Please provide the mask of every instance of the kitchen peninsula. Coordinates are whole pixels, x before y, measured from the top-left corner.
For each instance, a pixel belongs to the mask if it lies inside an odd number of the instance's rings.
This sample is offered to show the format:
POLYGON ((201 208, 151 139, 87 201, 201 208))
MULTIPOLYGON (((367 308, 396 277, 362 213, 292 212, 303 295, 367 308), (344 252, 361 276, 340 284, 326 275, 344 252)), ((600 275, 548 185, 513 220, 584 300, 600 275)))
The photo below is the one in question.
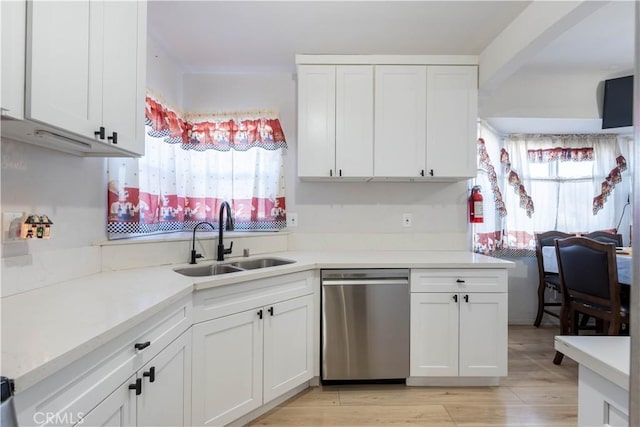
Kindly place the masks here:
MULTIPOLYGON (((138 414, 137 425, 148 425, 157 421, 149 414, 179 403, 180 425, 225 424, 252 419, 312 384, 316 384, 319 376, 319 270, 325 268, 407 268, 419 273, 434 272, 440 287, 464 278, 469 289, 458 291, 506 295, 506 270, 512 266, 510 262, 467 252, 405 251, 333 252, 277 252, 267 256, 293 260, 292 264, 205 277, 187 277, 172 271, 189 265, 177 264, 100 273, 3 298, 3 372, 16 380, 16 404, 21 425, 32 425, 34 413, 43 411, 60 417, 82 414, 84 421, 99 422, 113 410, 138 414), (220 407, 218 413, 212 413, 206 397, 216 391, 204 381, 211 369, 227 372, 232 383, 242 383, 244 379, 232 375, 247 373, 243 366, 218 366, 235 359, 216 359, 213 366, 200 359, 212 345, 219 345, 226 336, 215 333, 222 323, 248 315, 250 328, 263 328, 256 321, 258 311, 265 315, 275 307, 276 315, 269 316, 269 322, 277 322, 277 314, 293 313, 285 325, 306 325, 300 331, 311 359, 293 359, 290 365, 300 369, 300 373, 293 373, 286 389, 272 391, 267 384, 251 387, 260 390, 259 396, 251 396, 252 404, 240 411, 228 411, 220 407), (154 387, 152 376, 157 384, 169 376, 169 372, 180 373, 171 387, 154 387), (143 411, 154 393, 162 393, 151 411, 143 411), (486 288, 497 283, 495 292, 486 288), (291 321, 300 314, 302 321, 291 321)), ((260 339, 260 355, 264 354, 265 382, 268 375, 270 350, 265 323, 264 350, 260 339)), ((506 301, 494 308, 503 311, 504 325, 493 325, 492 332, 504 333, 506 354, 506 301)), ((224 396, 243 397, 244 390, 226 390, 224 396)), ((298 346, 288 340, 283 347, 294 349, 298 346)), ((462 376, 456 379, 462 385, 466 379, 462 376)), ((264 367, 261 355, 260 370, 264 367)))

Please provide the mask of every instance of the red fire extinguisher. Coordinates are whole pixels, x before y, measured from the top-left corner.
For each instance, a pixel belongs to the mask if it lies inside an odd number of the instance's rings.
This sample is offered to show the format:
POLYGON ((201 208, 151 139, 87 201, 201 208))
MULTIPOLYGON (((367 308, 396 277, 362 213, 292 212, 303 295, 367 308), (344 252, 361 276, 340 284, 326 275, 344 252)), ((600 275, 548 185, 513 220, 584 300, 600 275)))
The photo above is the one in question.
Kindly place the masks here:
POLYGON ((477 185, 472 188, 470 196, 468 200, 469 208, 469 219, 470 223, 483 223, 483 197, 480 191, 480 186, 477 185))

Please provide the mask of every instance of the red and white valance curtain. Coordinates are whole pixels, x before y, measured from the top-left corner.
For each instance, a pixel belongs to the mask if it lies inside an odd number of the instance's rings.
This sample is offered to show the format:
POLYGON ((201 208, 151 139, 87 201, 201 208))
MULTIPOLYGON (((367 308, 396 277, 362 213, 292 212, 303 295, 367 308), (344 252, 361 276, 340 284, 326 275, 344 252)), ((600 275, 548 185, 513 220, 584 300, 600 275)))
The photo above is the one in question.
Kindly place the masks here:
POLYGON ((286 226, 283 156, 287 144, 277 115, 270 111, 261 111, 211 114, 185 113, 164 103, 160 97, 148 96, 146 100, 145 156, 139 159, 108 159, 108 217, 107 230, 110 238, 160 232, 191 230, 197 222, 208 221, 217 226, 219 207, 223 201, 229 201, 237 230, 279 230, 286 226))

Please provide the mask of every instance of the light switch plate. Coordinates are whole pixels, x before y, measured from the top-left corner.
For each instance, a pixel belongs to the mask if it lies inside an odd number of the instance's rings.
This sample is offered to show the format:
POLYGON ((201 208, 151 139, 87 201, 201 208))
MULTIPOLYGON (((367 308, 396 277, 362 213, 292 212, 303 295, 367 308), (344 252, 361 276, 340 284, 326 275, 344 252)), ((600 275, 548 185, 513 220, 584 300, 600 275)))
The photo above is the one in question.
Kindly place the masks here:
POLYGON ((292 212, 288 212, 286 215, 287 221, 287 227, 290 228, 294 228, 298 226, 298 217, 297 213, 292 212))
POLYGON ((405 227, 411 227, 412 225, 412 214, 410 213, 404 213, 402 216, 402 226, 405 227))
POLYGON ((2 241, 5 242, 18 241, 21 227, 19 223, 25 214, 24 212, 2 212, 2 241), (16 221, 13 228, 12 227, 12 223, 16 221), (13 229, 14 232, 10 233, 13 229))

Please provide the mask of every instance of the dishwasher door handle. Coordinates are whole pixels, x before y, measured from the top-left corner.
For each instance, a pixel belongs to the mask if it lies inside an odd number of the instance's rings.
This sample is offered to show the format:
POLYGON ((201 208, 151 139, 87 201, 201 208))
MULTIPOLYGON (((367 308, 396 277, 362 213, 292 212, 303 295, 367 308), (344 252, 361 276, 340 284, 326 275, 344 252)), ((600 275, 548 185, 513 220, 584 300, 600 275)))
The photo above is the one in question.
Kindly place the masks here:
POLYGON ((329 285, 330 286, 341 286, 364 285, 408 285, 409 281, 406 279, 387 279, 355 280, 329 280, 325 279, 321 282, 323 286, 329 285))

